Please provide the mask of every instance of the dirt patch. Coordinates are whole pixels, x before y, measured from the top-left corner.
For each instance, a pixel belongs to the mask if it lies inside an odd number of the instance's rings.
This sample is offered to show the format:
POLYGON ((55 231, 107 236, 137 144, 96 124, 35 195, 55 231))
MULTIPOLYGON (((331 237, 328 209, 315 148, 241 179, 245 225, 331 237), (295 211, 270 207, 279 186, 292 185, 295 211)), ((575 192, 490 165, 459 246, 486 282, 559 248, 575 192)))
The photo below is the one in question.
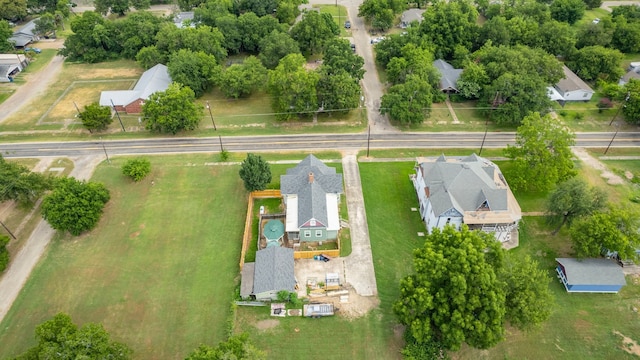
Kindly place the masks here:
POLYGON ((613 333, 622 337, 622 346, 621 348, 628 353, 633 355, 640 356, 640 345, 634 340, 628 337, 617 331, 613 331, 613 333))
POLYGON ((141 71, 136 69, 116 68, 118 69, 88 69, 85 71, 78 71, 76 74, 76 79, 80 80, 91 79, 100 79, 123 78, 136 78, 141 75, 141 71))
POLYGON ((625 171, 624 174, 625 176, 628 180, 632 180, 634 177, 633 173, 629 171, 625 171))
POLYGON ((581 333, 590 329, 591 329, 592 325, 591 323, 583 319, 579 319, 574 322, 574 328, 576 331, 577 332, 581 333))
POLYGON ((77 114, 76 105, 82 111, 86 105, 88 105, 99 100, 101 92, 105 90, 125 90, 131 87, 133 80, 127 81, 115 82, 79 83, 74 84, 68 91, 49 111, 46 115, 47 120, 56 119, 74 119, 77 114))
POLYGON ((138 237, 140 235, 140 231, 137 231, 132 233, 128 236, 132 239, 138 237))
POLYGON ((604 164, 597 159, 592 156, 583 148, 572 148, 572 151, 577 158, 587 165, 601 172, 600 176, 606 179, 608 184, 615 185, 625 184, 624 183, 623 179, 619 176, 610 171, 604 164))
POLYGON ((255 326, 258 329, 263 331, 268 330, 274 328, 279 325, 279 320, 275 319, 268 319, 266 320, 262 320, 256 323, 255 326))

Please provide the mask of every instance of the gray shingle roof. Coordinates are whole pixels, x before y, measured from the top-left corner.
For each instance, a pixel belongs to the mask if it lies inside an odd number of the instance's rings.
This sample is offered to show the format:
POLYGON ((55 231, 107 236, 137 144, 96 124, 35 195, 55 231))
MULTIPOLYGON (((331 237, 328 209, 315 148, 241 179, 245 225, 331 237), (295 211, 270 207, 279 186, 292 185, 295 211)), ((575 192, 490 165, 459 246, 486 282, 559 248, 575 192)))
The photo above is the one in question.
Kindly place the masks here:
POLYGON ((145 71, 132 90, 112 91, 104 91, 101 93, 100 102, 99 102, 101 106, 111 106, 112 99, 115 106, 125 106, 138 99, 147 99, 152 94, 159 91, 165 91, 172 81, 166 66, 162 64, 158 64, 153 67, 145 71))
POLYGON ((269 247, 265 249, 257 251, 256 256, 253 283, 253 293, 256 294, 269 291, 278 291, 282 290, 293 291, 295 287, 294 264, 293 249, 282 247, 269 247))
POLYGON ((435 216, 439 216, 451 209, 457 210, 461 215, 466 211, 475 211, 486 201, 492 211, 508 210, 508 196, 506 184, 496 184, 494 174, 498 170, 494 164, 474 154, 465 158, 460 158, 455 161, 449 161, 442 155, 434 162, 424 162, 420 164, 421 169, 426 185, 429 189, 429 197, 435 216))
POLYGON ((5 78, 7 77, 11 67, 10 65, 0 65, 0 78, 5 78))
POLYGON ((410 9, 403 12, 401 18, 403 23, 408 24, 409 24, 414 21, 422 22, 423 18, 423 13, 427 10, 421 9, 410 9))
POLYGON ((436 59, 433 64, 440 73, 441 74, 440 83, 440 90, 457 90, 457 82, 460 76, 464 69, 455 69, 452 65, 441 59, 436 59))
POLYGON ((555 86, 563 93, 570 91, 581 90, 593 92, 589 85, 587 84, 566 66, 563 65, 564 78, 559 81, 555 86))
POLYGON ((247 298, 253 293, 254 279, 255 263, 244 263, 241 273, 241 283, 240 294, 241 298, 247 298))
POLYGON ((609 259, 601 259, 593 258, 580 260, 572 258, 556 258, 557 262, 564 267, 568 285, 626 285, 626 281, 621 267, 609 259))
POLYGON ((313 155, 309 155, 294 168, 287 169, 287 175, 281 175, 281 192, 283 195, 294 194, 298 194, 298 228, 311 219, 318 220, 325 228, 328 224, 326 196, 327 193, 343 193, 342 178, 342 174, 337 174, 335 168, 328 167, 313 155))

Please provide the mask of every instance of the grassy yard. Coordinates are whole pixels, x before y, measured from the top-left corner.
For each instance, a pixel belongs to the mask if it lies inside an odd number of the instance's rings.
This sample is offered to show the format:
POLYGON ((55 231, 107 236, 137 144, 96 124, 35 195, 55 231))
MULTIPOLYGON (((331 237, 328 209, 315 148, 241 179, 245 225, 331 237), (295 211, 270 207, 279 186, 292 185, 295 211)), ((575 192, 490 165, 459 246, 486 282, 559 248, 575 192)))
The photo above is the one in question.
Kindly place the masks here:
POLYGON ((338 26, 340 30, 340 37, 352 37, 351 29, 345 29, 345 21, 349 20, 347 8, 341 5, 337 6, 333 5, 317 5, 313 7, 320 8, 320 13, 328 13, 332 15, 334 20, 338 26))
MULTIPOLYGON (((476 150, 472 149, 458 149, 452 148, 450 149, 380 149, 370 150, 369 156, 372 158, 405 158, 413 160, 417 157, 426 156, 438 156, 443 153, 447 156, 467 156, 472 154, 476 150)), ((503 157, 503 153, 502 149, 484 148, 482 156, 488 158, 503 157)), ((366 157, 366 150, 363 150, 358 153, 358 157, 366 157)))
POLYGON ((129 344, 134 350, 136 359, 160 359, 183 358, 200 343, 214 344, 226 337, 232 296, 235 288, 247 196, 237 174, 238 166, 202 166, 210 158, 200 155, 182 155, 171 157, 151 157, 153 173, 141 183, 133 183, 119 173, 123 159, 114 159, 110 165, 102 164, 95 173, 94 180, 104 182, 111 191, 112 196, 97 230, 76 238, 58 234, 54 239, 46 255, 36 268, 7 316, 0 325, 0 358, 18 354, 34 344, 33 331, 35 326, 60 311, 67 312, 80 324, 90 321, 102 323, 115 339, 129 344))

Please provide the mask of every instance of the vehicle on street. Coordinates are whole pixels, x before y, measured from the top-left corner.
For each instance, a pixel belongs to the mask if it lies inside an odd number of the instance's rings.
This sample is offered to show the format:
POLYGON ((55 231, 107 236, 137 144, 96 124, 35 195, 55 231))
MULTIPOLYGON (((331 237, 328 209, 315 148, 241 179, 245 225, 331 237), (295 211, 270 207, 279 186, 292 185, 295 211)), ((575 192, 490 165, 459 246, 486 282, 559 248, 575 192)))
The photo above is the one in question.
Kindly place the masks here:
POLYGON ((344 26, 346 29, 350 29, 351 27, 351 22, 348 20, 347 20, 344 25, 344 26))
POLYGON ((37 48, 25 47, 24 50, 26 52, 33 52, 38 54, 41 53, 41 49, 37 48))

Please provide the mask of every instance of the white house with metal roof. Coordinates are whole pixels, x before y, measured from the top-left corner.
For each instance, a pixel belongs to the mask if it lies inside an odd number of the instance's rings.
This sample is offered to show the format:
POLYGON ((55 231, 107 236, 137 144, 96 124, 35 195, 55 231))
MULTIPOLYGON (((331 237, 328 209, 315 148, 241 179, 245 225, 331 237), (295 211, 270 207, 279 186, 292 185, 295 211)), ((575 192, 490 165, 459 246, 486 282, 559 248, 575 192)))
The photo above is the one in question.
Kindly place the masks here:
POLYGON ((340 228, 339 208, 340 196, 343 192, 342 174, 337 174, 335 168, 328 167, 313 155, 309 155, 294 168, 287 169, 286 175, 281 175, 281 192, 286 208, 286 219, 285 230, 290 241, 319 241, 336 239, 340 228))
POLYGON ((168 88, 172 81, 166 66, 162 64, 158 64, 153 67, 145 71, 132 90, 104 91, 101 94, 99 104, 103 106, 115 107, 116 110, 128 113, 140 113, 142 110, 142 106, 152 93, 164 91, 168 88))
POLYGON ((590 101, 595 91, 564 64, 563 66, 564 77, 556 84, 552 87, 547 87, 549 98, 554 101, 566 102, 569 101, 590 101))
POLYGON ((556 258, 557 265, 556 271, 567 292, 606 293, 618 293, 622 286, 626 285, 625 277, 621 267, 610 259, 596 258, 581 259, 569 258, 556 258))
POLYGON ((417 159, 416 173, 411 175, 412 182, 418 197, 420 215, 430 233, 435 228, 443 228, 449 224, 459 228, 463 223, 473 230, 480 230, 494 233, 497 240, 503 243, 510 242, 517 242, 518 232, 518 225, 521 218, 521 209, 497 165, 486 159, 475 154, 465 157, 426 157, 417 159))

